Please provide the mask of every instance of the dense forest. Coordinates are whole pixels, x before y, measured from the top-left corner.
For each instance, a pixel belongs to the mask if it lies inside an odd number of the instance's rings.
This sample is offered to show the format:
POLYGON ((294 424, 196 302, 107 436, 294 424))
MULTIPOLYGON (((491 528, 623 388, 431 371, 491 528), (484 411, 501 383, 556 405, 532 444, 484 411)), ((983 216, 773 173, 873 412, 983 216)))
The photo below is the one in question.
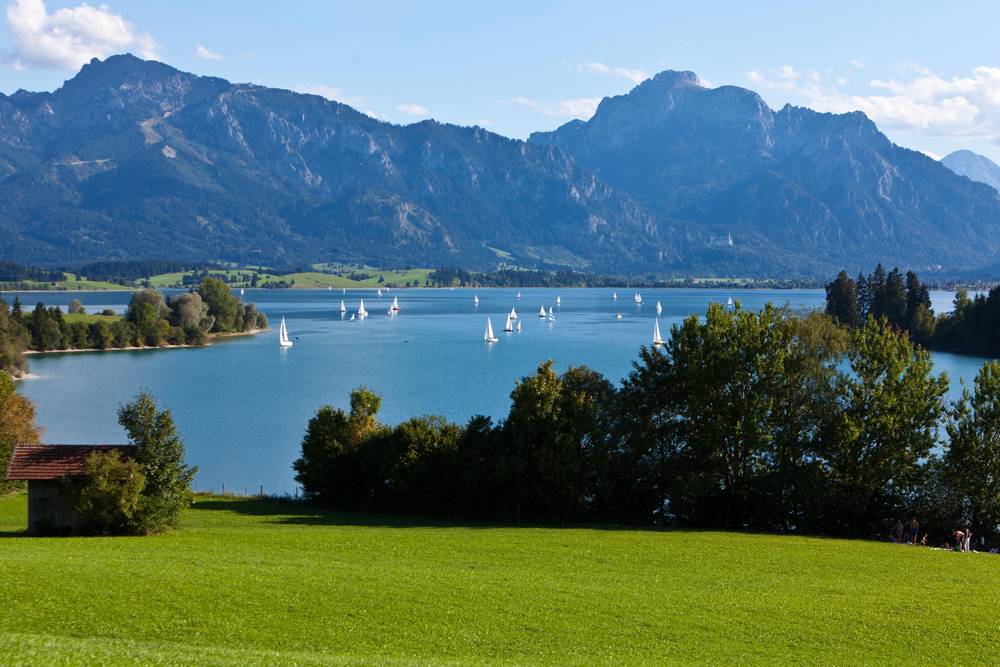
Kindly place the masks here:
POLYGON ((817 287, 821 284, 813 280, 803 279, 749 281, 723 280, 701 281, 692 278, 672 280, 661 280, 655 274, 643 277, 601 276, 566 270, 554 271, 503 269, 485 273, 474 273, 458 267, 442 267, 430 273, 429 278, 438 286, 518 288, 662 288, 676 287, 703 288, 749 289, 758 288, 787 289, 810 288, 817 287))
POLYGON ((14 375, 28 370, 23 354, 24 350, 47 351, 74 349, 105 349, 168 345, 201 345, 207 342, 209 333, 241 332, 267 328, 266 314, 257 311, 254 303, 244 303, 220 280, 206 276, 197 289, 165 298, 162 292, 149 288, 134 292, 124 316, 120 317, 112 310, 104 311, 99 318, 78 318, 88 314, 78 300, 72 301, 66 314, 58 307, 47 307, 40 301, 32 311, 25 311, 18 296, 11 305, 0 297, 0 369, 14 375))
POLYGON ((352 393, 349 412, 323 405, 309 422, 294 469, 308 501, 338 509, 525 522, 590 522, 792 532, 862 537, 886 534, 897 519, 917 515, 935 539, 968 520, 977 534, 993 534, 1000 523, 1000 456, 990 446, 980 416, 1000 400, 1000 366, 988 363, 968 395, 956 405, 946 405, 947 375, 934 375, 930 355, 883 319, 872 318, 852 330, 826 314, 768 307, 759 312, 727 311, 715 303, 705 319, 694 315, 673 327, 665 347, 644 348, 620 389, 587 367, 572 367, 558 375, 549 361, 514 386, 510 413, 501 421, 478 415, 462 426, 434 416, 417 417, 391 428, 376 421, 381 398, 363 388, 352 393), (939 439, 940 424, 946 423, 950 442, 939 439))
POLYGON ((874 273, 865 276, 862 272, 855 281, 842 271, 837 278, 826 286, 827 298, 826 312, 850 328, 855 328, 872 319, 885 318, 891 326, 907 333, 914 342, 932 349, 969 351, 990 354, 1000 352, 1000 286, 991 288, 988 293, 969 298, 967 290, 957 290, 954 301, 954 310, 950 313, 935 316, 931 304, 928 287, 911 271, 903 278, 898 267, 888 274, 879 263, 874 273))
POLYGON ((185 262, 169 260, 138 260, 134 261, 116 261, 98 262, 87 264, 75 270, 75 273, 93 281, 108 282, 129 285, 138 280, 150 278, 157 275, 209 269, 222 270, 218 265, 201 262, 185 262))

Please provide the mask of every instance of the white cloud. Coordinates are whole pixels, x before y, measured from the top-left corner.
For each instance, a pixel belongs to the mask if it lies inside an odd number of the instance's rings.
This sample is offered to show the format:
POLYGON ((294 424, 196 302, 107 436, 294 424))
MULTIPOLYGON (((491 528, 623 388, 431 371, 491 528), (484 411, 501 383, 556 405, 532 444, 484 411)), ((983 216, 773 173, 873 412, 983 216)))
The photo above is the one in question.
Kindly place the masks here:
POLYGON ((784 78, 775 81, 759 71, 746 72, 750 82, 758 88, 782 91, 815 110, 839 113, 861 110, 883 130, 898 131, 959 140, 992 140, 1000 143, 1000 68, 980 67, 974 69, 971 76, 945 79, 917 65, 907 64, 906 70, 911 78, 907 80, 871 80, 868 86, 885 94, 856 95, 844 92, 838 87, 846 84, 846 80, 838 77, 836 86, 806 81, 800 82, 784 78))
POLYGON ((569 67, 573 67, 579 72, 584 73, 621 76, 637 84, 650 77, 646 72, 640 69, 631 69, 620 67, 610 67, 598 62, 586 62, 581 64, 572 65, 569 63, 564 63, 569 67))
POLYGON ((791 80, 800 78, 801 75, 794 70, 792 66, 788 65, 784 65, 779 69, 774 71, 775 75, 782 79, 791 80))
POLYGON ((505 99, 501 104, 519 104, 533 109, 545 115, 562 116, 572 117, 587 120, 592 117, 601 101, 602 97, 583 98, 572 100, 560 100, 542 103, 523 97, 505 99))
POLYGON ((856 68, 861 69, 865 68, 867 65, 863 62, 857 59, 852 59, 854 60, 850 60, 850 63, 856 67, 856 68))
POLYGON ((293 86, 292 90, 302 93, 316 95, 357 108, 365 105, 369 102, 365 96, 352 96, 347 94, 344 90, 320 84, 301 83, 293 86))
POLYGON ((194 57, 201 59, 219 61, 223 60, 223 56, 213 52, 198 44, 195 51, 190 54, 194 57))
POLYGON ((58 9, 49 15, 43 0, 18 0, 7 6, 6 15, 8 29, 14 44, 13 50, 2 55, 4 63, 18 70, 25 70, 30 68, 77 69, 95 57, 100 58, 130 50, 147 59, 159 59, 158 51, 163 48, 146 32, 137 32, 134 25, 115 13, 105 3, 95 8, 84 3, 76 7, 58 9))
POLYGON ((919 151, 921 152, 928 156, 937 161, 941 161, 942 157, 930 151, 924 150, 919 151))
POLYGON ((421 116, 429 115, 429 111, 425 108, 419 105, 414 104, 398 105, 396 109, 407 114, 421 116))

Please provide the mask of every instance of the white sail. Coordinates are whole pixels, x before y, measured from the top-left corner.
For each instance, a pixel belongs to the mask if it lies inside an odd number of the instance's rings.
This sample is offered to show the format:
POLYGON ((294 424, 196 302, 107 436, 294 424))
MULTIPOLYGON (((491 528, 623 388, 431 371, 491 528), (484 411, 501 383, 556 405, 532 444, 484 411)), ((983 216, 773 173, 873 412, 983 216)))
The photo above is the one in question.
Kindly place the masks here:
POLYGON ((355 321, 355 314, 352 314, 350 321, 355 321))
POLYGON ((554 322, 555 320, 554 316, 551 312, 551 308, 550 311, 547 316, 547 321, 550 322, 554 322))
POLYGON ((733 302, 731 296, 728 300, 727 305, 728 306, 733 306, 733 302))
POLYGON ((392 308, 390 307, 388 310, 388 316, 390 317, 394 316, 394 312, 392 308))
POLYGON ((640 304, 642 303, 642 299, 640 294, 639 296, 638 292, 635 296, 635 302, 640 304))
POLYGON ((613 292, 613 300, 617 300, 617 296, 616 292, 613 292))
POLYGON ((521 331, 521 325, 520 320, 517 325, 517 331, 521 331))
POLYGON ((342 299, 340 310, 341 313, 346 313, 347 311, 344 301, 342 299))
POLYGON ((398 297, 394 297, 394 299, 392 305, 392 310, 398 311, 400 308, 398 304, 398 297))
POLYGON ((365 311, 364 306, 363 299, 361 299, 359 309, 357 313, 360 317, 364 317, 368 315, 367 311, 365 311))
POLYGON ((379 297, 383 296, 382 295, 381 289, 378 289, 377 296, 379 297))
POLYGON ((655 309, 658 314, 662 312, 662 308, 660 303, 661 302, 657 301, 656 309, 655 309))
POLYGON ((509 319, 513 320, 517 320, 518 318, 517 316, 514 308, 512 308, 512 310, 509 316, 509 319))
POLYGON ((494 335, 491 323, 490 318, 488 318, 486 331, 484 337, 484 341, 491 343, 499 341, 494 335))
POLYGON ((539 317, 543 318, 546 317, 546 313, 543 305, 540 309, 539 317))
POLYGON ((520 299, 522 298, 521 294, 522 293, 518 292, 517 298, 520 299))
POLYGON ((505 325, 503 329, 504 332, 513 332, 513 325, 510 316, 508 316, 505 325))
POLYGON ((665 342, 662 338, 660 332, 658 324, 658 318, 656 318, 654 326, 653 345, 665 345, 665 342))
POLYGON ((286 326, 285 319, 283 316, 281 322, 279 329, 279 345, 282 347, 290 347, 293 343, 289 340, 286 326))
POLYGON ((240 294, 242 297, 245 293, 244 289, 242 287, 241 289, 240 294))
POLYGON ((561 304, 561 298, 557 296, 557 300, 556 301, 557 305, 561 304))
POLYGON ((478 305, 479 302, 477 294, 474 299, 474 303, 478 305))
POLYGON ((343 288, 342 291, 343 294, 346 294, 346 288, 343 288))

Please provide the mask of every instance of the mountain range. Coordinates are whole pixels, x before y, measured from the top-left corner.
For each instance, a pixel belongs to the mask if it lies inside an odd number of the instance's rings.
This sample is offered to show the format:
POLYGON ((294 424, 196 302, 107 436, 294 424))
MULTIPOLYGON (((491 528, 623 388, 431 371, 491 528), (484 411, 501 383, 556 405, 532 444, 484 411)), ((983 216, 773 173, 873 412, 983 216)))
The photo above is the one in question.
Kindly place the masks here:
POLYGON ((1000 190, 1000 165, 985 157, 968 150, 959 150, 953 152, 941 159, 942 163, 957 174, 968 177, 969 179, 989 185, 995 189, 1000 190))
POLYGON ((427 121, 404 126, 387 124, 327 98, 183 73, 163 63, 123 55, 93 61, 55 92, 0 95, 0 257, 48 266, 114 259, 163 258, 190 261, 223 260, 279 266, 318 261, 345 261, 381 265, 456 265, 480 270, 505 265, 624 274, 818 277, 883 263, 957 274, 993 265, 1000 241, 1000 196, 995 189, 958 174, 927 156, 892 144, 863 113, 824 114, 793 106, 772 111, 755 92, 732 86, 706 88, 692 72, 662 72, 625 95, 603 99, 594 116, 518 142, 483 129, 427 121))

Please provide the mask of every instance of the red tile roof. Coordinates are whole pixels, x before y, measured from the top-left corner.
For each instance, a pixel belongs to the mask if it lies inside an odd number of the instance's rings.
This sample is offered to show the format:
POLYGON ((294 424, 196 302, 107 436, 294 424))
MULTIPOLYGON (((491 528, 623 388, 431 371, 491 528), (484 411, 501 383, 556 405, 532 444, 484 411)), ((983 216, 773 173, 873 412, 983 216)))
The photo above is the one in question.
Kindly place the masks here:
POLYGON ((6 477, 9 480, 49 480, 67 476, 78 476, 83 474, 86 459, 92 451, 121 451, 124 455, 134 458, 136 454, 135 445, 41 445, 19 444, 14 447, 6 477))

